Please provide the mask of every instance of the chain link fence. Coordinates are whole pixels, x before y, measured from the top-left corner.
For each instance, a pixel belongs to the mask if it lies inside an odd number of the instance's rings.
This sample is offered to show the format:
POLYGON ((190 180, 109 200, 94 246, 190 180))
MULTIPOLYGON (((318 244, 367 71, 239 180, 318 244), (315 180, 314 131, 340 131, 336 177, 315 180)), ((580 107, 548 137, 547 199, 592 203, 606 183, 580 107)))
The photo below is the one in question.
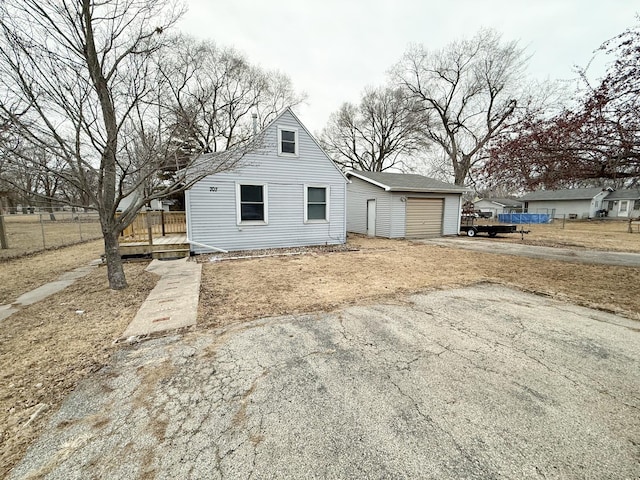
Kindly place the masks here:
POLYGON ((17 257, 27 254, 58 247, 70 245, 103 237, 97 213, 65 212, 13 213, 5 215, 0 215, 0 260, 17 257))

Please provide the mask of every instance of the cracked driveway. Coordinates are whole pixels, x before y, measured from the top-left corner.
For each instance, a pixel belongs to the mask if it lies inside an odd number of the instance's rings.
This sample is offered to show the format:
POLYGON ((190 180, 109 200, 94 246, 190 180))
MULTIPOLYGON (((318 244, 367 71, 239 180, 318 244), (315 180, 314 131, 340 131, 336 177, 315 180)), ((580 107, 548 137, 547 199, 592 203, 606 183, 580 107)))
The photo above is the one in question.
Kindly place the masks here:
POLYGON ((265 319, 217 332, 201 332, 157 339, 118 351, 110 365, 82 383, 66 402, 12 474, 12 478, 39 477, 62 479, 109 478, 398 478, 456 479, 461 478, 639 478, 640 470, 640 324, 620 317, 492 285, 414 295, 386 304, 350 307, 336 312, 265 319))

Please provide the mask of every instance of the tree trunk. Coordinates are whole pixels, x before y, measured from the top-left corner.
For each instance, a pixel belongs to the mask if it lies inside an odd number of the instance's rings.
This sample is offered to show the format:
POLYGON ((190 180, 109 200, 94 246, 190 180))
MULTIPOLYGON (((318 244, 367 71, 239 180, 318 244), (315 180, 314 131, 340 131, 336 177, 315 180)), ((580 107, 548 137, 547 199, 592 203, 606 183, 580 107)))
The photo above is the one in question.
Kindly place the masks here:
POLYGON ((454 167, 454 184, 460 186, 464 186, 468 173, 468 171, 464 169, 464 165, 459 164, 454 167))
POLYGON ((56 218, 54 212, 53 202, 51 198, 47 199, 47 205, 46 210, 49 214, 50 220, 52 221, 56 221, 56 218))
POLYGON ((119 254, 119 248, 118 233, 112 219, 101 219, 107 267, 107 274, 110 288, 114 290, 120 290, 125 289, 128 285, 125 276, 123 268, 122 260, 119 254))

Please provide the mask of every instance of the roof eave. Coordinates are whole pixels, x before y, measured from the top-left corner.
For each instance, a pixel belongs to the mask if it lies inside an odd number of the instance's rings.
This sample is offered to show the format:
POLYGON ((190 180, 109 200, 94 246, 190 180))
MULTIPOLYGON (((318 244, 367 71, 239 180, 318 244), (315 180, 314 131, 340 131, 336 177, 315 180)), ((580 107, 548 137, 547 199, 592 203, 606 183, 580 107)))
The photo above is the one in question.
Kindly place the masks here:
POLYGON ((351 170, 346 172, 347 176, 351 175, 355 177, 379 187, 384 189, 386 191, 390 191, 391 187, 389 186, 373 180, 365 176, 358 174, 358 172, 351 170))
POLYGON ((473 191, 468 189, 454 189, 432 188, 418 188, 396 187, 391 187, 387 189, 387 191, 396 192, 426 193, 459 193, 461 194, 466 192, 473 191))

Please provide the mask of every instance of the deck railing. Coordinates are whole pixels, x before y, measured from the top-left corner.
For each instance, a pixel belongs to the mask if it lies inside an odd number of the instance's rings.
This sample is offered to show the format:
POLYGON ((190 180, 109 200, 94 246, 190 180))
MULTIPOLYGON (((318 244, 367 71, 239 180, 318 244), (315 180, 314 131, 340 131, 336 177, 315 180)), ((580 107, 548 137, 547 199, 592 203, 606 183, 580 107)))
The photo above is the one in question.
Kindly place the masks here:
POLYGON ((134 241, 139 240, 145 240, 152 236, 163 236, 173 234, 186 234, 186 217, 184 211, 176 211, 172 212, 162 211, 142 211, 137 214, 133 222, 123 231, 121 236, 128 240, 134 241))

